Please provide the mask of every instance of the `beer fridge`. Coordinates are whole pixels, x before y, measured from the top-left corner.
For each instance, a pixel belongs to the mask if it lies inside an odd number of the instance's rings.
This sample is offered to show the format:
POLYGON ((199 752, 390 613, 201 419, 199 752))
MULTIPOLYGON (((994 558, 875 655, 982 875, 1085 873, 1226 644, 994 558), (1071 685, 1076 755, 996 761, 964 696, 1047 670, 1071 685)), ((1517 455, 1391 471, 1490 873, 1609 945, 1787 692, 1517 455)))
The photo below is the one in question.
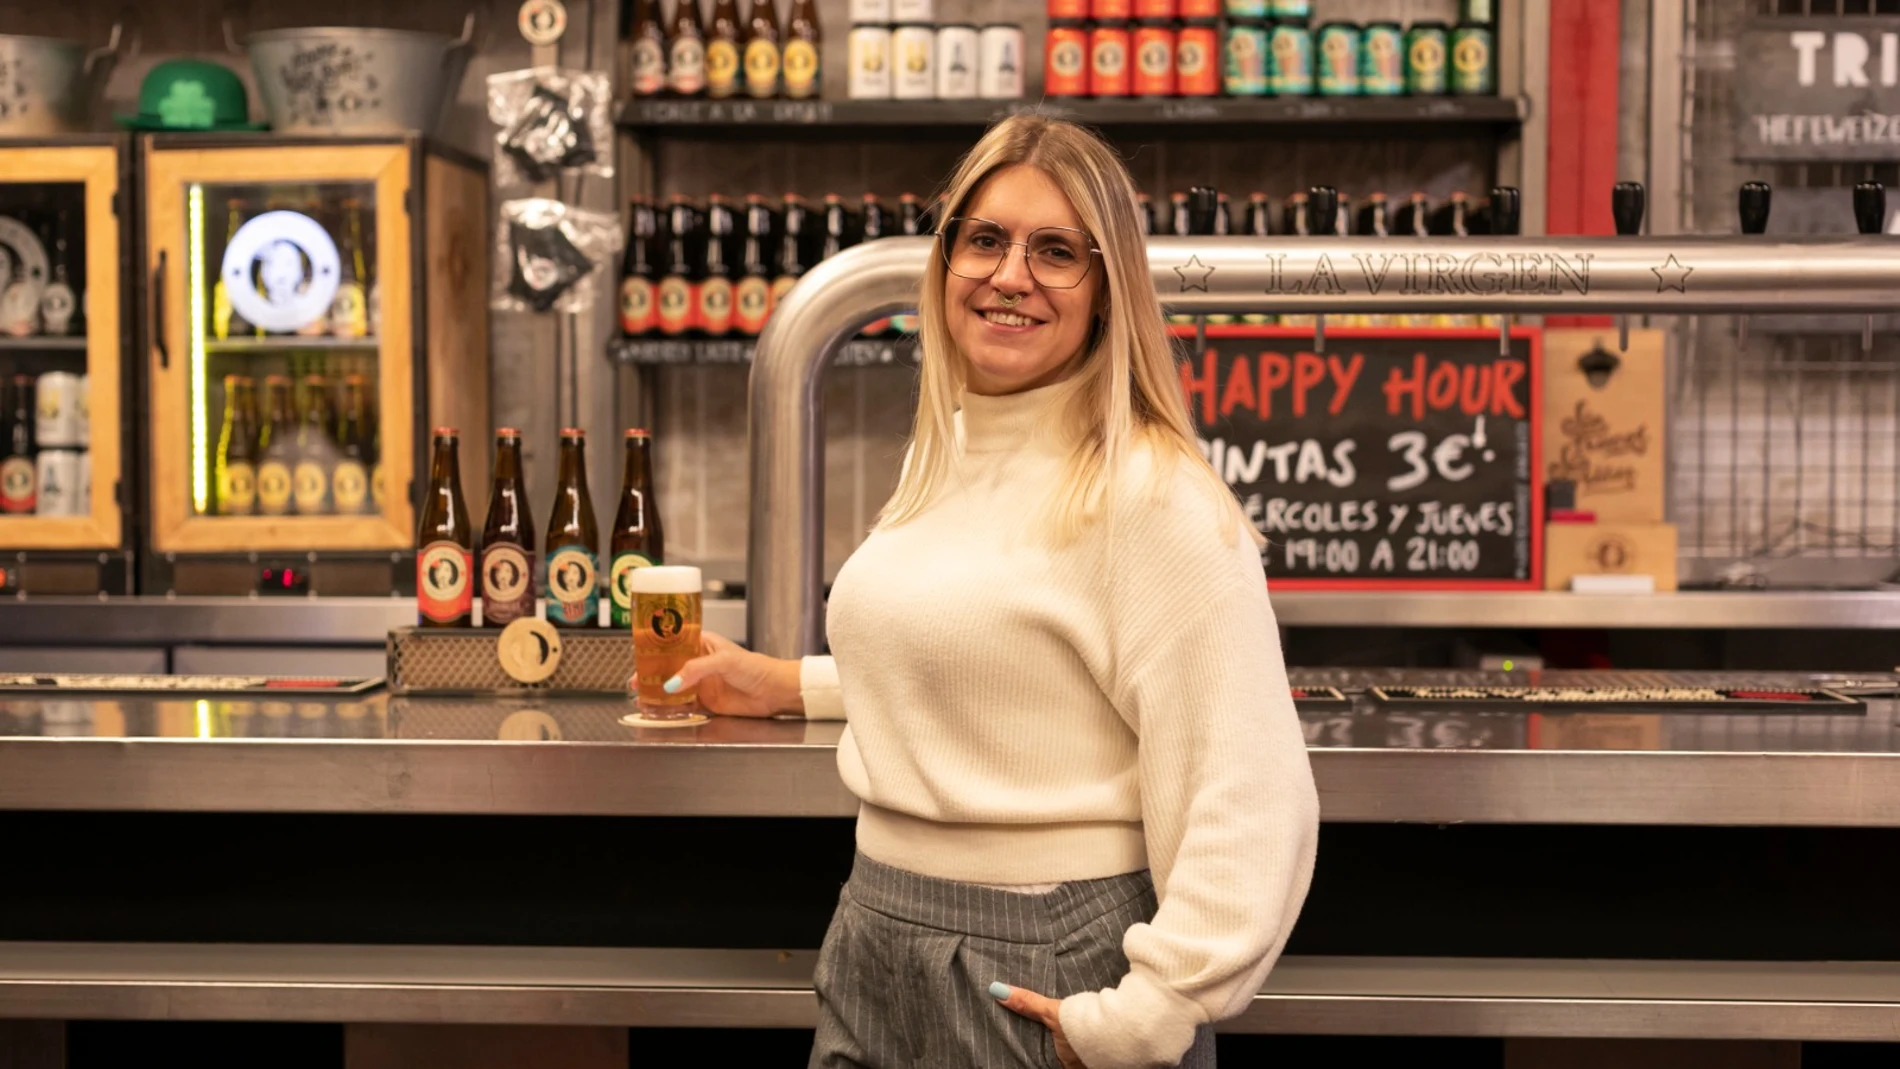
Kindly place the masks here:
POLYGON ((122 255, 129 246, 129 141, 113 135, 74 135, 32 140, 0 139, 0 593, 54 594, 131 593, 133 578, 127 443, 131 441, 127 384, 129 296, 121 280, 122 255))
MULTIPOLYGON (((469 442, 486 442, 488 427, 487 301, 489 212, 485 165, 416 136, 351 139, 297 139, 267 135, 154 135, 139 138, 137 154, 142 205, 149 523, 140 589, 149 594, 366 596, 413 594, 416 525, 431 427, 457 426, 469 442)), ((486 451, 465 450, 462 476, 477 508, 486 486, 486 451)))

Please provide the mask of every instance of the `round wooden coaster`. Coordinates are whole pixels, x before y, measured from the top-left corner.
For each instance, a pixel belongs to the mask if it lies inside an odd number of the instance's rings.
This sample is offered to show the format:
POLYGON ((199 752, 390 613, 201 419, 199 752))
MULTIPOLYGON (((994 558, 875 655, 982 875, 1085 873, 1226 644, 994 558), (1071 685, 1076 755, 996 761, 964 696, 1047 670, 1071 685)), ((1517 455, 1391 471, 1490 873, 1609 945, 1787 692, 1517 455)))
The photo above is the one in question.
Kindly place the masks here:
POLYGON ((710 722, 710 717, 704 714, 696 713, 686 717, 669 719, 658 719, 650 718, 636 711, 618 719, 622 725, 641 728, 676 728, 696 726, 710 722))
POLYGON ((533 684, 545 681, 555 673, 561 660, 562 648, 560 636, 556 628, 545 620, 533 617, 523 617, 512 622, 504 628, 497 640, 496 653, 500 666, 509 677, 523 684, 533 684))

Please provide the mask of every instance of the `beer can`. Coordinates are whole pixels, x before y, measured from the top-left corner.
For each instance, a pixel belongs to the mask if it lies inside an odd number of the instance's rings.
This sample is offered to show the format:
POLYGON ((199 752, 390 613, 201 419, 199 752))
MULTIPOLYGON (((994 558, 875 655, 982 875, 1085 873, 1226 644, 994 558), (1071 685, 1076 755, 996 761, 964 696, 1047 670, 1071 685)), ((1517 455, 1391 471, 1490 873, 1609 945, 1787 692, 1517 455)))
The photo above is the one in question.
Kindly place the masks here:
POLYGON ((1443 23, 1436 22, 1420 22, 1408 27, 1405 36, 1405 59, 1406 85, 1408 94, 1418 96, 1443 95, 1448 91, 1447 57, 1447 30, 1443 23))
POLYGON ((925 25, 905 25, 895 28, 892 37, 893 67, 892 98, 910 100, 931 99, 935 93, 934 53, 936 48, 934 27, 925 25))
POLYGON ((1303 20, 1310 18, 1312 5, 1311 0, 1268 0, 1269 15, 1276 19, 1303 20))
POLYGON ((1268 0, 1225 0, 1224 9, 1228 18, 1243 20, 1265 19, 1268 14, 1268 0))
POLYGON ((1175 93, 1175 59, 1176 35, 1171 22, 1141 24, 1133 33, 1134 68, 1132 79, 1132 90, 1135 95, 1147 97, 1172 97, 1175 93))
POLYGON ((39 516, 70 516, 83 514, 78 501, 80 477, 79 464, 80 453, 70 449, 43 449, 38 455, 36 464, 37 496, 35 511, 39 516))
POLYGON ((1495 91, 1492 60, 1492 31, 1487 25, 1465 24, 1455 28, 1450 35, 1451 90, 1454 95, 1465 96, 1491 95, 1495 91))
POLYGON ((1133 0, 1134 17, 1139 20, 1171 20, 1178 16, 1176 0, 1133 0))
POLYGON ((1130 34, 1125 27, 1113 25, 1097 25, 1089 33, 1090 70, 1089 93, 1095 97, 1125 97, 1130 93, 1131 84, 1129 60, 1130 34))
POLYGON ((849 21, 854 24, 888 24, 893 20, 892 7, 892 0, 849 0, 849 21))
POLYGON ((1267 70, 1267 29, 1260 22, 1234 22, 1229 24, 1223 55, 1223 86, 1225 94, 1233 97, 1258 96, 1266 94, 1269 88, 1267 70))
POLYGON ((1269 31, 1270 80, 1272 93, 1281 96, 1299 96, 1310 95, 1314 88, 1313 53, 1312 35, 1306 27, 1280 22, 1269 31))
POLYGON ((1222 15, 1223 0, 1177 0, 1178 16, 1184 20, 1202 20, 1217 19, 1222 15))
POLYGON ((1177 35, 1175 63, 1176 92, 1183 97, 1203 97, 1216 95, 1219 91, 1220 76, 1219 63, 1219 34, 1214 26, 1191 24, 1182 27, 1177 35))
POLYGON ((1047 0, 1046 13, 1051 23, 1086 20, 1089 16, 1090 5, 1088 0, 1047 0))
POLYGON ((1125 21, 1132 18, 1132 0, 1090 0, 1090 17, 1097 22, 1125 21))
POLYGON ((1321 26, 1317 32, 1315 42, 1318 93, 1325 96, 1346 96, 1359 94, 1360 28, 1352 23, 1332 22, 1321 26))
POLYGON ((892 21, 901 24, 929 24, 935 22, 934 0, 892 0, 892 21))
POLYGON ((42 448, 75 447, 84 442, 80 412, 80 385, 78 376, 70 372, 52 371, 39 376, 36 385, 35 439, 42 448))
POLYGON ((848 40, 849 63, 848 96, 852 99, 889 99, 892 93, 891 31, 885 26, 854 26, 850 32, 848 40))
POLYGON ((1088 31, 1073 23, 1053 24, 1046 36, 1045 76, 1044 95, 1051 97, 1073 97, 1086 95, 1088 88, 1089 53, 1090 45, 1088 31))
POLYGON ((1360 91, 1363 95, 1376 96, 1404 95, 1406 89, 1404 70, 1404 36, 1399 24, 1392 22, 1374 22, 1363 28, 1360 46, 1360 91))
POLYGON ((937 30, 935 67, 936 79, 936 96, 940 99, 971 99, 978 96, 978 73, 980 50, 980 40, 977 28, 971 25, 944 25, 937 30))
POLYGON ((1022 27, 1014 24, 995 23, 983 26, 980 32, 979 96, 985 99, 1011 100, 1025 96, 1025 40, 1022 27))

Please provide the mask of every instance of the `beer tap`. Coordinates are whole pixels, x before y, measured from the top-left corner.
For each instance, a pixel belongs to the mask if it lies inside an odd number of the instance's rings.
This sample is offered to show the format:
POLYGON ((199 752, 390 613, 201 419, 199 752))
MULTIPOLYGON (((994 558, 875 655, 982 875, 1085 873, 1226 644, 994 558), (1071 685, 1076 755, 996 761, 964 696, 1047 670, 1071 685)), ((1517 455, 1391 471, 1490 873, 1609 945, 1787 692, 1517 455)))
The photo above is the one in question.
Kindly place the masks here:
MULTIPOLYGON (((1490 191, 1489 229, 1492 235, 1517 236, 1520 231, 1520 218, 1521 200, 1519 190, 1515 187, 1499 186, 1490 191)), ((1510 352, 1510 332, 1513 318, 1507 312, 1500 315, 1499 336, 1499 356, 1508 356, 1510 352)))
MULTIPOLYGON (((1188 196, 1188 220, 1190 233, 1197 236, 1213 236, 1216 232, 1215 222, 1219 204, 1217 190, 1209 186, 1195 186, 1190 188, 1188 196)), ((1207 319, 1206 315, 1198 315, 1194 317, 1195 337, 1195 352, 1205 350, 1207 319)))
MULTIPOLYGON (((1613 187, 1612 206, 1613 219, 1618 236, 1637 236, 1641 231, 1646 202, 1645 186, 1636 182, 1619 182, 1613 187)), ((1617 319, 1620 351, 1627 352, 1629 339, 1629 324, 1627 314, 1618 314, 1617 319)))
MULTIPOLYGON (((1310 225, 1314 236, 1332 236, 1337 233, 1339 200, 1336 188, 1329 186, 1312 186, 1309 191, 1310 225)), ((1316 353, 1325 353, 1325 316, 1319 313, 1315 318, 1314 348, 1316 353)))
MULTIPOLYGON (((1853 205, 1857 229, 1861 235, 1877 235, 1883 233, 1886 215, 1884 186, 1876 181, 1864 181, 1856 184, 1853 190, 1853 205)), ((1873 340, 1873 318, 1871 314, 1865 320, 1862 339, 1863 359, 1871 356, 1873 340)))
MULTIPOLYGON (((1738 208, 1741 230, 1744 235, 1761 235, 1765 233, 1771 207, 1771 187, 1767 182, 1751 181, 1740 186, 1738 197, 1738 208)), ((1749 317, 1744 313, 1738 320, 1738 347, 1745 347, 1747 340, 1749 317)))

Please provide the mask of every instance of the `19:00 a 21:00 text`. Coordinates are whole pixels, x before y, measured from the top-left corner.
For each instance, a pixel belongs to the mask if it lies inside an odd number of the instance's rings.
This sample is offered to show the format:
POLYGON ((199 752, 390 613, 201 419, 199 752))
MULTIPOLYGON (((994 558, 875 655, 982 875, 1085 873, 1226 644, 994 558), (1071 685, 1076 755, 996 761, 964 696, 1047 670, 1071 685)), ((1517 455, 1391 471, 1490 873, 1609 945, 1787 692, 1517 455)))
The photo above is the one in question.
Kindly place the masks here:
POLYGON ((1277 554, 1287 571, 1351 574, 1366 572, 1394 573, 1402 569, 1407 572, 1476 572, 1480 562, 1480 546, 1475 540, 1437 540, 1414 536, 1404 540, 1401 547, 1396 549, 1392 539, 1380 538, 1368 553, 1359 542, 1347 539, 1295 538, 1279 544, 1277 554))

